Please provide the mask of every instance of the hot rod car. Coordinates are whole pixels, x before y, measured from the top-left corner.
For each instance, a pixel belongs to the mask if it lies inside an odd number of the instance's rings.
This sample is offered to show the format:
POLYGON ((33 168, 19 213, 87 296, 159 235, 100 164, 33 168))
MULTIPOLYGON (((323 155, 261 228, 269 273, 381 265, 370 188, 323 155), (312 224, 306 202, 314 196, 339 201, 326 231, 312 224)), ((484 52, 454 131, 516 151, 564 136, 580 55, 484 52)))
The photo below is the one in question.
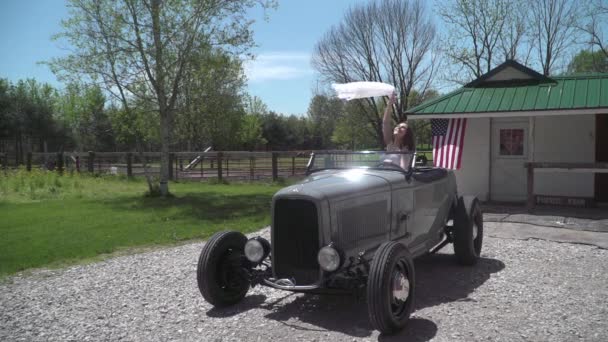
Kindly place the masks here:
POLYGON ((404 327, 414 307, 415 289, 415 272, 413 259, 427 253, 434 253, 449 243, 454 243, 455 260, 464 265, 473 265, 479 257, 483 239, 483 224, 482 213, 476 198, 460 196, 457 192, 455 175, 449 170, 416 165, 415 153, 361 152, 312 153, 307 170, 308 177, 296 184, 283 188, 273 196, 271 210, 271 243, 262 237, 247 238, 239 232, 229 231, 216 233, 205 245, 200 255, 197 271, 198 286, 204 298, 215 307, 235 304, 242 300, 251 286, 263 285, 287 291, 312 292, 365 289, 371 325, 383 333, 394 333, 404 327))

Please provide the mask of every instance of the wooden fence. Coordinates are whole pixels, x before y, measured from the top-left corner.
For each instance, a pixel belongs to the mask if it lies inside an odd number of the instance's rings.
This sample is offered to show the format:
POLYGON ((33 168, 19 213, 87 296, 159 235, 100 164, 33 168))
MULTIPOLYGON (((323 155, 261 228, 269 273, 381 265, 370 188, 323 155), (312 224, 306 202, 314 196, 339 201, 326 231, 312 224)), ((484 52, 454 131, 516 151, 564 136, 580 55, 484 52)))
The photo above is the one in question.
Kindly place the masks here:
MULTIPOLYGON (((251 180, 264 179, 274 179, 304 176, 311 152, 320 152, 327 153, 333 151, 285 151, 263 152, 225 151, 218 152, 173 152, 169 154, 171 168, 169 176, 171 180, 197 180, 210 178, 251 180)), ((145 175, 146 169, 149 175, 156 176, 160 175, 160 164, 161 154, 157 152, 146 152, 142 153, 128 152, 44 153, 28 152, 25 157, 25 166, 27 170, 37 169, 73 172, 86 172, 100 174, 108 174, 125 175, 129 177, 145 175)), ((8 168, 8 153, 0 153, 0 163, 5 170, 8 168)), ((419 154, 427 154, 430 152, 420 151, 419 154)))
MULTIPOLYGON (((289 151, 273 152, 256 152, 224 151, 222 152, 173 152, 169 154, 171 168, 169 172, 170 179, 174 180, 187 179, 197 180, 209 178, 225 179, 245 179, 249 180, 264 179, 273 179, 304 176, 311 152, 293 152, 289 151)), ((60 153, 26 153, 25 168, 30 171, 34 168, 59 171, 101 173, 125 175, 130 177, 144 175, 147 169, 148 174, 155 176, 160 175, 160 160, 161 154, 157 152, 134 153, 128 152, 106 152, 60 153)), ((1 163, 5 169, 7 165, 7 154, 0 154, 1 163)))
POLYGON ((0 165, 1 167, 5 172, 8 168, 8 154, 0 152, 0 165))

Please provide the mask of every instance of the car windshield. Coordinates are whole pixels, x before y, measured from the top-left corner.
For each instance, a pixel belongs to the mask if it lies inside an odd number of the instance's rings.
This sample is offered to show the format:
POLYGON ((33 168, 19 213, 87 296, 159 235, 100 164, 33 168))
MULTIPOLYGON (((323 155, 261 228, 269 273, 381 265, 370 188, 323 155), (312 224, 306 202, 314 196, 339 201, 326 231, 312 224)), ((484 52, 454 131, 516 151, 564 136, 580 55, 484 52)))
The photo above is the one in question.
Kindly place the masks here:
POLYGON ((411 169, 415 154, 408 152, 363 151, 355 152, 336 151, 334 152, 316 152, 312 154, 307 169, 307 173, 311 173, 317 171, 331 169, 345 169, 364 168, 390 170, 408 173, 411 169))

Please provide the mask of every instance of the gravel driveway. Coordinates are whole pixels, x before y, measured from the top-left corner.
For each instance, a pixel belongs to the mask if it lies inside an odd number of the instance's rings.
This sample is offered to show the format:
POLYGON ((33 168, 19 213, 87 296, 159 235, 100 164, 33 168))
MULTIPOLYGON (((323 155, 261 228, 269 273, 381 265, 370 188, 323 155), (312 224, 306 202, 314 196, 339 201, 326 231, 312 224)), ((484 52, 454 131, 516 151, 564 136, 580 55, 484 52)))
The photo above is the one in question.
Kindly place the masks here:
POLYGON ((540 241, 485 238, 481 261, 473 269, 454 264, 451 247, 446 247, 442 254, 425 257, 416 261, 417 283, 416 309, 407 329, 398 336, 381 336, 369 326, 365 301, 351 297, 306 295, 256 287, 240 305, 228 309, 214 310, 202 298, 197 289, 195 276, 196 264, 202 242, 140 254, 119 257, 98 263, 54 271, 39 271, 29 276, 16 276, 0 284, 0 341, 117 341, 350 341, 608 341, 608 251, 591 246, 540 241))

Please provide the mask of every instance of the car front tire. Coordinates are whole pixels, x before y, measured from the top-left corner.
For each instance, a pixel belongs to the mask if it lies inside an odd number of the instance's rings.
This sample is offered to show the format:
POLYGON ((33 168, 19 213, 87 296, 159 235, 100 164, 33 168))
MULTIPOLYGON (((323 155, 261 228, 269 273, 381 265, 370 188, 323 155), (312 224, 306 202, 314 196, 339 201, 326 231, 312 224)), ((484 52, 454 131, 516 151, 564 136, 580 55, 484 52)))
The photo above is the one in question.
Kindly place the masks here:
POLYGON ((474 265, 477 261, 480 255, 483 241, 483 215, 477 199, 473 197, 469 198, 464 198, 460 197, 458 201, 454 221, 454 251, 458 262, 463 265, 474 265))
POLYGON ((199 289, 205 300, 215 306, 221 307, 235 304, 239 302, 244 298, 250 287, 250 281, 247 274, 247 270, 250 266, 244 255, 244 246, 248 239, 242 233, 233 231, 226 231, 214 234, 204 246, 200 255, 197 268, 197 280, 199 289))
POLYGON ((412 256, 404 245, 394 242, 386 242, 379 247, 374 256, 370 269, 367 287, 367 298, 370 323, 376 329, 385 334, 392 334, 404 328, 408 321, 414 306, 415 284, 415 274, 412 256))

